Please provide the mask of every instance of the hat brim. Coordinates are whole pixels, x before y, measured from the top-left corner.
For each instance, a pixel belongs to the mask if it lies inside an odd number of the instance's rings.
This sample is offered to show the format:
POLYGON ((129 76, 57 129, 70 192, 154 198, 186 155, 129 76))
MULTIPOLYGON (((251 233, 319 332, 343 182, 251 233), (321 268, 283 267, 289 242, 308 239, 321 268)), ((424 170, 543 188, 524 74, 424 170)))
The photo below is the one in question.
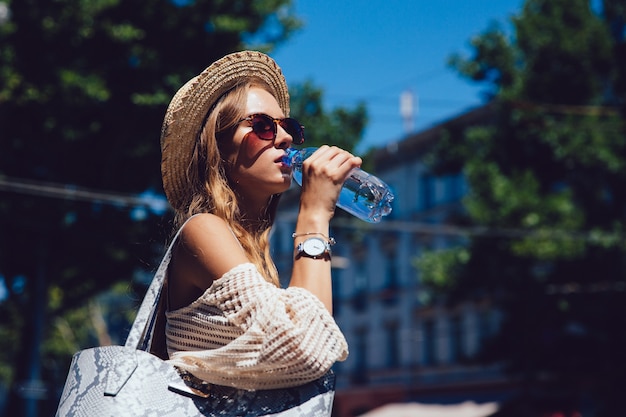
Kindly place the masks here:
POLYGON ((161 132, 161 170, 164 190, 168 200, 175 209, 183 209, 191 200, 191 188, 188 182, 187 170, 191 162, 196 140, 201 131, 208 112, 221 96, 237 85, 244 79, 251 77, 259 78, 265 82, 287 118, 289 114, 289 95, 285 79, 280 68, 271 57, 256 51, 243 51, 230 54, 216 61, 178 90, 167 109, 161 132))

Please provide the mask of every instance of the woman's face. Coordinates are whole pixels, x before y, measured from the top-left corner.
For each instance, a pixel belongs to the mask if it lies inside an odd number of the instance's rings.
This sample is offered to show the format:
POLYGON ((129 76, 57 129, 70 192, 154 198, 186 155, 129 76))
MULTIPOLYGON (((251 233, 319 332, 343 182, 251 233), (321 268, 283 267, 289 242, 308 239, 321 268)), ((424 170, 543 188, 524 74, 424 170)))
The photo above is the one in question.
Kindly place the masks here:
MULTIPOLYGON (((275 140, 263 140, 254 133, 249 121, 241 121, 235 131, 231 146, 223 150, 225 159, 229 162, 229 176, 235 190, 247 203, 264 205, 271 195, 284 192, 289 188, 291 181, 291 169, 282 162, 285 148, 291 146, 292 138, 281 126, 277 126, 277 134, 275 140)), ((285 117, 276 99, 268 92, 261 88, 253 87, 248 90, 245 112, 246 117, 253 114, 262 113, 277 119, 285 117)))

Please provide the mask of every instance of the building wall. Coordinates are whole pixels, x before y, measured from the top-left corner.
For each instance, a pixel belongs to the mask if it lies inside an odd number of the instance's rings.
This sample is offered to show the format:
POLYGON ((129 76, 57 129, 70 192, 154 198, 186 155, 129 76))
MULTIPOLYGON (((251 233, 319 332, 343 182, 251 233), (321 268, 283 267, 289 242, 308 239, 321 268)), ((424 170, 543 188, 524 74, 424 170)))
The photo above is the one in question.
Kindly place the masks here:
MULTIPOLYGON (((448 399, 459 398, 471 399, 470 386, 498 387, 505 383, 500 371, 495 367, 478 366, 472 361, 486 337, 496 332, 500 317, 485 300, 470 300, 453 308, 425 303, 419 273, 413 262, 425 251, 445 248, 464 243, 464 237, 447 226, 448 219, 462 209, 461 199, 469 190, 462 174, 434 176, 422 162, 424 146, 400 143, 397 147, 382 151, 378 158, 381 167, 374 172, 392 187, 396 197, 391 215, 377 224, 362 222, 338 211, 331 224, 331 231, 337 242, 333 250, 334 316, 349 342, 350 354, 346 361, 336 365, 339 415, 352 415, 355 410, 363 410, 373 406, 367 394, 385 392, 395 399, 413 400, 428 391, 431 399, 438 389, 445 390, 448 399), (419 150, 404 152, 402 147, 419 150)), ((289 277, 294 247, 290 234, 294 231, 299 190, 296 185, 284 197, 274 230, 273 243, 281 277, 289 277)), ((432 131, 405 140, 415 142, 432 140, 432 131)))

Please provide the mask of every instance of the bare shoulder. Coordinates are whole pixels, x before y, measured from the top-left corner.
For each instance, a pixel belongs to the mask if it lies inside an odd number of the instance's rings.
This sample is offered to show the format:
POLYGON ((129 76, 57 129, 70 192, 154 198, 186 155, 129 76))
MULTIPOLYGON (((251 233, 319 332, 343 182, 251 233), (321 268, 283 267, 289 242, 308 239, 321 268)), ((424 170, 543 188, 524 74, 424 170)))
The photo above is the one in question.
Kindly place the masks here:
POLYGON ((232 237, 232 233, 226 222, 221 218, 215 215, 208 213, 203 213, 194 216, 188 220, 181 231, 180 239, 187 244, 197 241, 205 241, 213 239, 223 239, 228 236, 232 237))
POLYGON ((216 215, 206 213, 194 216, 187 222, 181 231, 173 256, 171 272, 176 276, 176 281, 189 284, 202 290, 206 289, 216 279, 220 277, 237 265, 248 261, 244 251, 225 221, 216 215))

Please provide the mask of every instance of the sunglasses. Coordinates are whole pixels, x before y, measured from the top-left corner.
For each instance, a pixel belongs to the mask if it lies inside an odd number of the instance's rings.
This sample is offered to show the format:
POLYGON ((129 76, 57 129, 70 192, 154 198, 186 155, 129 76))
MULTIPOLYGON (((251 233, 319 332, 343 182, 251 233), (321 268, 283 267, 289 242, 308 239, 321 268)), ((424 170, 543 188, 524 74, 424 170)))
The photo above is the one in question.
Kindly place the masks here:
POLYGON ((279 124, 292 138, 293 144, 298 145, 304 143, 304 127, 296 120, 292 118, 275 119, 268 115, 259 113, 251 115, 242 119, 238 123, 247 121, 251 124, 252 130, 256 136, 263 140, 272 141, 276 139, 278 127, 279 124))

